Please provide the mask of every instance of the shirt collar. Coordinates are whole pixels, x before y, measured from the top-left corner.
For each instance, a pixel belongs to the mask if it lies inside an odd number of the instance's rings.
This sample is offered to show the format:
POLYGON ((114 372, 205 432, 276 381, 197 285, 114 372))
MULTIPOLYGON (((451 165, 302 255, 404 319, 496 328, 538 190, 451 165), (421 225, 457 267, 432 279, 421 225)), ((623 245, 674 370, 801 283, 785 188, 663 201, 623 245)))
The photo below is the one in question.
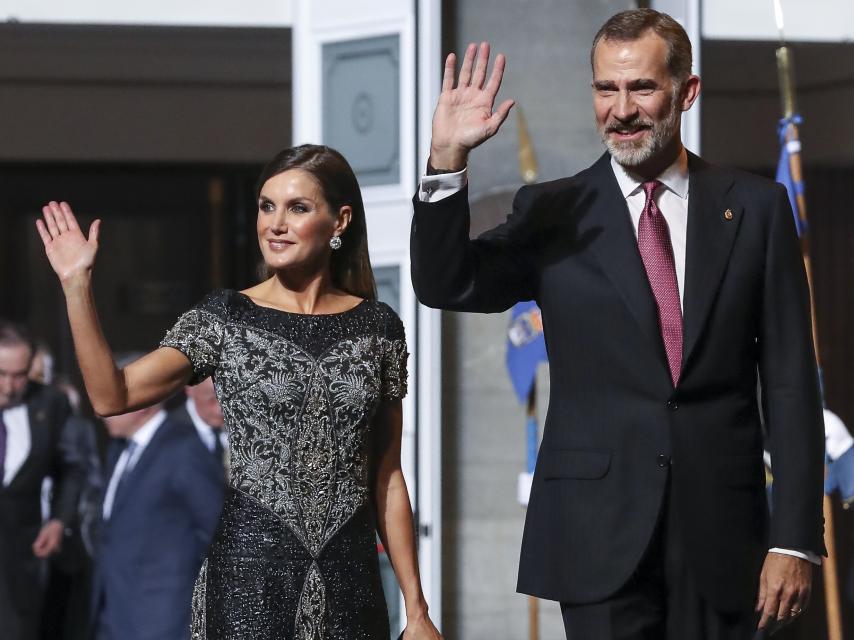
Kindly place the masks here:
POLYGON ((196 409, 194 400, 191 398, 187 398, 185 406, 186 410, 198 432, 203 435, 207 442, 212 447, 214 444, 213 440, 216 436, 216 433, 213 427, 206 423, 201 417, 196 409))
POLYGON ((147 421, 129 438, 134 441, 139 449, 143 449, 150 442, 157 430, 167 417, 167 413, 161 409, 147 421))
MULTIPOLYGON (((687 150, 683 147, 677 159, 660 174, 656 179, 677 196, 683 199, 687 199, 689 186, 688 163, 687 150)), ((611 165, 624 199, 639 191, 644 180, 621 165, 611 156, 611 165)))

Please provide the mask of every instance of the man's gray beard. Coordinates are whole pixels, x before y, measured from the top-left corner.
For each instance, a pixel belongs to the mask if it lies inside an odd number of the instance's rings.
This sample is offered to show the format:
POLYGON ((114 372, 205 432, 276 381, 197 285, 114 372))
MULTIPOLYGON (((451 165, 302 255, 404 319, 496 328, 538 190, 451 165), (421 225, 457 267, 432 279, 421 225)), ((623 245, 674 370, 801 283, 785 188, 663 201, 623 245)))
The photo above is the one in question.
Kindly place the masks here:
POLYGON ((632 142, 619 143, 612 140, 606 132, 607 126, 599 128, 601 139, 611 155, 620 165, 627 167, 636 167, 648 161, 666 146, 676 133, 680 120, 675 97, 672 102, 670 111, 665 119, 656 125, 652 126, 651 135, 645 137, 636 143, 632 142))

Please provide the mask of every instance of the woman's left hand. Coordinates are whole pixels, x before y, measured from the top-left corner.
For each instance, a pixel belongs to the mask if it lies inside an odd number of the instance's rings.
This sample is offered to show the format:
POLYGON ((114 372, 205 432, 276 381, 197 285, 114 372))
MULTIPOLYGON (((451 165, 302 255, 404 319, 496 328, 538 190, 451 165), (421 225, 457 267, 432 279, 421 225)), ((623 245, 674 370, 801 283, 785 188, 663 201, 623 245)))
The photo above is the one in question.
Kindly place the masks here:
POLYGON ((436 628, 426 613, 422 615, 408 617, 406 628, 401 636, 402 640, 442 640, 443 637, 436 628))

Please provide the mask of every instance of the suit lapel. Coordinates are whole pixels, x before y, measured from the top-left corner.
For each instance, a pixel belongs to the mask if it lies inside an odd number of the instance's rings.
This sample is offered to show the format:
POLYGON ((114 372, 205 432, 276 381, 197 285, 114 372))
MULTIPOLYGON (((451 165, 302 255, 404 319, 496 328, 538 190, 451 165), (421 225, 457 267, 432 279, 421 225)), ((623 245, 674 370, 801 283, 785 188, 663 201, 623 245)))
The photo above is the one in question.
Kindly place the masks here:
POLYGON ((603 231, 600 240, 592 244, 601 266, 618 291, 652 347, 661 364, 661 372, 670 376, 660 330, 656 305, 638 249, 637 240, 627 205, 610 164, 610 155, 606 152, 591 169, 591 182, 595 191, 596 203, 592 209, 592 223, 603 231))
POLYGON ((146 469, 150 466, 157 455, 157 451, 160 441, 166 432, 167 422, 163 421, 158 427, 152 438, 145 447, 125 480, 119 487, 114 498, 111 514, 111 520, 127 501, 128 496, 133 496, 141 480, 146 474, 146 469))
POLYGON ((723 277, 744 210, 730 193, 733 181, 729 175, 719 171, 696 156, 689 153, 689 195, 684 297, 683 308, 683 351, 682 366, 684 370, 698 341, 723 277))
POLYGON ((45 454, 44 449, 50 447, 47 409, 32 397, 26 402, 27 412, 27 424, 30 434, 30 449, 25 460, 11 481, 9 487, 26 482, 29 474, 35 472, 34 468, 37 463, 45 454))

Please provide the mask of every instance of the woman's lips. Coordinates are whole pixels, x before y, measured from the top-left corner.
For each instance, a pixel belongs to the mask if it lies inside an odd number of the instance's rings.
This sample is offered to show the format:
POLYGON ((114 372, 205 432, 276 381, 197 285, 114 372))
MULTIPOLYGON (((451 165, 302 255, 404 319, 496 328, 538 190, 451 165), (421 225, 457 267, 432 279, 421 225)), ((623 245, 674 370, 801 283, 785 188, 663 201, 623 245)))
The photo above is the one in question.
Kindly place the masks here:
POLYGON ((268 240, 268 246, 272 252, 282 252, 287 250, 291 246, 296 243, 284 240, 268 240))

